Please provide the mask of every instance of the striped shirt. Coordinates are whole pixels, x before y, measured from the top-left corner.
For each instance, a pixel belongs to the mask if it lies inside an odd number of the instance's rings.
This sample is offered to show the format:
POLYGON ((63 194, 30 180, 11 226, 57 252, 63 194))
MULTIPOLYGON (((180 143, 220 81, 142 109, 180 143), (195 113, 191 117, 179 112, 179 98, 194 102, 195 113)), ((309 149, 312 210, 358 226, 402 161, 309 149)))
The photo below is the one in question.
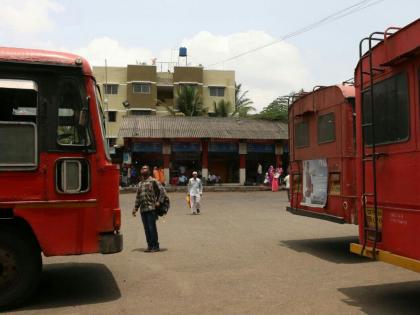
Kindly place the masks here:
POLYGON ((135 210, 140 208, 140 212, 146 212, 155 210, 156 202, 163 203, 165 196, 165 190, 161 184, 151 177, 141 180, 138 187, 135 204, 135 210), (158 191, 155 192, 156 187, 158 191), (160 195, 156 196, 156 194, 157 193, 160 195))

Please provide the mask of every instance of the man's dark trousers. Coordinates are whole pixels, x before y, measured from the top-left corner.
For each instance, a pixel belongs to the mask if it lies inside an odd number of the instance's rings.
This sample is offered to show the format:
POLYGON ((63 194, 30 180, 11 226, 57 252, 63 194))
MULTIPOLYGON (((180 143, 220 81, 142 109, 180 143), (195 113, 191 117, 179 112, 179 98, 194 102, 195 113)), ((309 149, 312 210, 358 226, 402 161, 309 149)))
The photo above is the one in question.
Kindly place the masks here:
POLYGON ((155 211, 148 211, 146 212, 142 212, 141 215, 142 220, 145 232, 147 242, 148 246, 148 249, 159 249, 158 236, 157 228, 156 223, 157 219, 157 215, 155 211))

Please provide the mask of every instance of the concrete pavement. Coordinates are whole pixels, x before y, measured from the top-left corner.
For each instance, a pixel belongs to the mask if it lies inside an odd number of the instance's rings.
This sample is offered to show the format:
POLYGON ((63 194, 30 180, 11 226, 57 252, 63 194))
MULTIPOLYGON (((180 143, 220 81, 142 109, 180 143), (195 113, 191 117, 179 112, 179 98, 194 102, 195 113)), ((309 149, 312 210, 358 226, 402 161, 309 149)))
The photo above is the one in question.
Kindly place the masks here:
POLYGON ((373 262, 349 253, 347 244, 357 240, 357 226, 343 225, 290 215, 285 210, 287 200, 285 192, 274 193, 270 192, 205 193, 203 200, 203 214, 199 216, 189 216, 183 193, 170 193, 172 207, 168 216, 158 222, 161 246, 165 251, 149 255, 141 250, 145 247, 144 235, 139 219, 130 216, 135 194, 120 195, 123 213, 124 252, 114 255, 90 255, 50 258, 44 259, 45 271, 40 289, 30 305, 22 309, 16 310, 17 314, 249 314, 418 314, 420 307, 420 277, 416 273, 379 262, 373 262))

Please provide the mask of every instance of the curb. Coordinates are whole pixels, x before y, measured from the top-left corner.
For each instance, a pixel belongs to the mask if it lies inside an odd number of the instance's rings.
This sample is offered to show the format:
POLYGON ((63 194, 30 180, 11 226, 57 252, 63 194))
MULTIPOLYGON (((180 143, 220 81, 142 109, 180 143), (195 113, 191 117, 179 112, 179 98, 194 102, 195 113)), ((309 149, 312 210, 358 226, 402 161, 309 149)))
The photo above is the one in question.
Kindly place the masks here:
MULTIPOLYGON (((265 191, 271 191, 271 188, 266 186, 204 186, 203 189, 204 192, 244 192, 265 191)), ((187 186, 166 186, 166 191, 170 193, 173 192, 180 192, 187 193, 187 186)), ((120 194, 130 193, 134 193, 137 191, 137 187, 123 187, 125 188, 120 187, 120 194)), ((279 190, 283 190, 282 186, 279 190)))

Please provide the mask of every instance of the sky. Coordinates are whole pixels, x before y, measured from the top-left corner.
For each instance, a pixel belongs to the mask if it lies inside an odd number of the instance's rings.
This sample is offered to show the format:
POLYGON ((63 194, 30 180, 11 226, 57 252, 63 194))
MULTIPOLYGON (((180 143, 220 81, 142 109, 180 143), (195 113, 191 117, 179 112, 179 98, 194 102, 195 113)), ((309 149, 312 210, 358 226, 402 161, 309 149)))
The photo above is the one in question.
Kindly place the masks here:
POLYGON ((74 52, 87 58, 92 65, 104 65, 105 58, 110 66, 123 66, 140 62, 150 63, 154 57, 159 61, 177 61, 177 47, 185 46, 188 50, 188 62, 193 66, 201 64, 208 69, 236 70, 236 83, 241 83, 259 111, 275 98, 301 89, 310 90, 316 85, 337 84, 352 77, 355 65, 358 59, 358 44, 360 39, 375 31, 382 31, 391 26, 404 26, 420 17, 420 8, 418 0, 369 0, 367 8, 300 35, 229 61, 224 60, 241 53, 274 41, 324 18, 329 15, 356 3, 361 0, 324 0, 312 1, 296 0, 292 1, 276 0, 243 1, 155 0, 150 1, 137 0, 103 1, 69 0, 0 0, 0 46, 38 48, 74 52))

